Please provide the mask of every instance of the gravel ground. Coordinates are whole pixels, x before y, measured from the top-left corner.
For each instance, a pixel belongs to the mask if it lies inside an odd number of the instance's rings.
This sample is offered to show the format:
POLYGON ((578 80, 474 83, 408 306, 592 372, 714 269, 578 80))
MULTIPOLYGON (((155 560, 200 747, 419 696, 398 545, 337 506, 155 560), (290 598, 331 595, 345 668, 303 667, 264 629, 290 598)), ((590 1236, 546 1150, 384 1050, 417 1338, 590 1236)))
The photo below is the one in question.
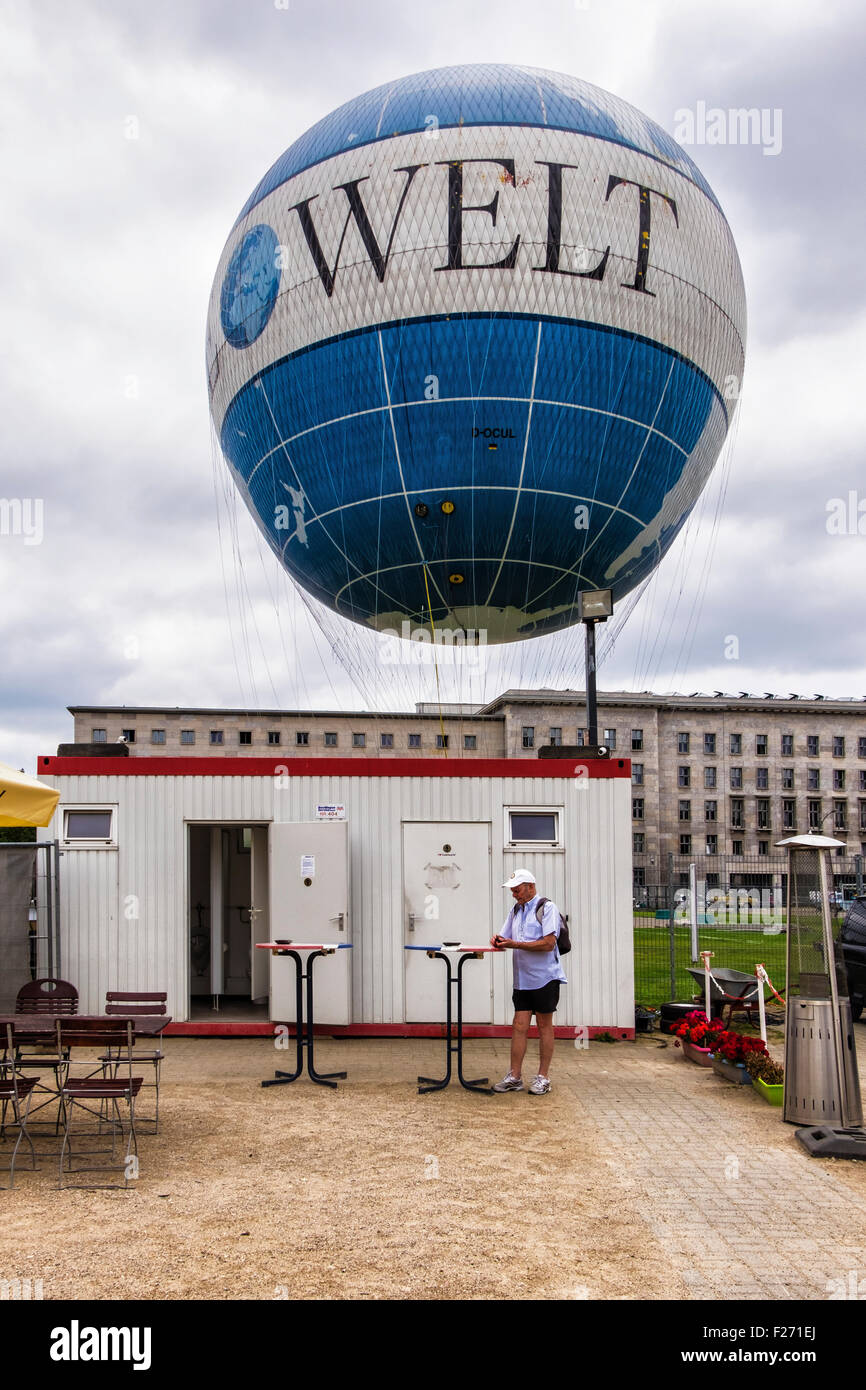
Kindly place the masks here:
MULTIPOLYGON (((346 1067, 350 1077, 334 1092, 305 1081, 262 1090, 259 1081, 288 1059, 266 1039, 167 1039, 159 1135, 140 1138, 141 1177, 127 1192, 57 1191, 55 1159, 45 1158, 36 1174, 20 1168, 14 1191, 3 1192, 0 1277, 42 1278, 45 1298, 250 1299, 475 1299, 518 1298, 687 1299, 693 1295, 654 1234, 643 1203, 581 1097, 581 1077, 616 1076, 618 1056, 640 1065, 642 1079, 683 1080, 706 1098, 708 1081, 717 1087, 720 1123, 733 1112, 755 1142, 794 1143, 791 1131, 752 1094, 741 1096, 648 1038, 633 1044, 592 1043, 586 1052, 558 1044, 551 1095, 473 1096, 454 1085, 440 1094, 417 1096, 414 1077, 441 1069, 442 1042, 409 1040, 324 1040, 316 1053, 320 1071, 346 1067)), ((500 1077, 507 1068, 507 1041, 470 1042, 467 1074, 500 1077)), ((831 1170, 864 1195, 863 1168, 835 1163, 831 1170)))

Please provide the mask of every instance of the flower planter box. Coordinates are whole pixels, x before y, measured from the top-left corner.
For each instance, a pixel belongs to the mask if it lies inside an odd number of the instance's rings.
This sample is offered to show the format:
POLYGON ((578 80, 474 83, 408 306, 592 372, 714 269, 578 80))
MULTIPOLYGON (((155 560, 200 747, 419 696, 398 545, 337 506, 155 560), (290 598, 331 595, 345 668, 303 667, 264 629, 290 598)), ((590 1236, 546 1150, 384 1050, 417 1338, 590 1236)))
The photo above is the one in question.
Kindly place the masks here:
POLYGON ((770 1105, 782 1107, 784 1098, 784 1083, 774 1084, 769 1084, 758 1078, 753 1078, 753 1087, 770 1105))
POLYGON ((706 1067, 712 1066, 712 1055, 710 1049, 698 1046, 683 1039, 682 1044, 683 1053, 686 1058, 699 1065, 706 1067))
POLYGON ((753 1082, 744 1064, 731 1063, 718 1056, 713 1056, 711 1063, 712 1067, 716 1074, 734 1084, 741 1085, 749 1085, 753 1082))

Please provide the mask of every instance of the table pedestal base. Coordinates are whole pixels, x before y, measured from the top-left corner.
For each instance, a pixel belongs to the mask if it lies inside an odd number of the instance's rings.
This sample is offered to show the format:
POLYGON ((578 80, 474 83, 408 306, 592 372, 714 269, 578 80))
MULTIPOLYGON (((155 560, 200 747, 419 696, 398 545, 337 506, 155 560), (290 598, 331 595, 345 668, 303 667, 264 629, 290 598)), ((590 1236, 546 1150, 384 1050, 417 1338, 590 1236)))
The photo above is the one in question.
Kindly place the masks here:
POLYGON ((314 960, 328 953, 324 951, 312 952, 308 958, 307 969, 304 973, 300 955, 295 951, 288 949, 283 954, 291 956, 295 963, 296 977, 296 1069, 291 1072, 277 1070, 273 1078, 261 1081, 262 1087, 290 1084, 302 1075, 305 1061, 308 1076, 314 1083, 336 1089, 337 1080, 346 1078, 347 1072, 317 1073, 314 1064, 313 965, 314 960), (303 997, 303 985, 306 981, 306 1018, 304 1018, 303 997))
POLYGON ((447 975, 446 998, 446 1074, 440 1079, 418 1075, 418 1094, 424 1094, 444 1089, 450 1084, 452 1073, 452 1057, 456 1055, 458 1081, 463 1088, 481 1094, 493 1094, 493 1089, 489 1086, 487 1077, 469 1080, 464 1077, 463 1066, 462 971, 467 960, 478 958, 468 953, 461 954, 455 976, 451 971, 451 959, 447 954, 432 950, 427 953, 431 959, 442 959, 445 963, 447 975), (452 1037, 452 989, 456 985, 457 994, 457 1012, 456 1037, 452 1037))

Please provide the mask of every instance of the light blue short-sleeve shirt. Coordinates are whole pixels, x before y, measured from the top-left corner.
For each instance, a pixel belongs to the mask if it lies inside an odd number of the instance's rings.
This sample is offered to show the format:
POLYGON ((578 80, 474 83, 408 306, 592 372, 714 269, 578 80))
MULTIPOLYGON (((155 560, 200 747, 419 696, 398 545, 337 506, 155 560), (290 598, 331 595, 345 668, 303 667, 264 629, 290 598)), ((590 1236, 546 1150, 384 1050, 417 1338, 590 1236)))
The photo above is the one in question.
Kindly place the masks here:
MULTIPOLYGON (((500 933, 504 937, 519 941, 535 941, 552 933, 558 937, 560 928, 558 907, 551 900, 546 903, 539 922, 537 908, 541 895, 537 895, 522 907, 515 905, 500 933)), ((552 981, 567 982, 557 946, 551 952, 511 951, 513 962, 513 983, 515 989, 538 989, 552 981)))

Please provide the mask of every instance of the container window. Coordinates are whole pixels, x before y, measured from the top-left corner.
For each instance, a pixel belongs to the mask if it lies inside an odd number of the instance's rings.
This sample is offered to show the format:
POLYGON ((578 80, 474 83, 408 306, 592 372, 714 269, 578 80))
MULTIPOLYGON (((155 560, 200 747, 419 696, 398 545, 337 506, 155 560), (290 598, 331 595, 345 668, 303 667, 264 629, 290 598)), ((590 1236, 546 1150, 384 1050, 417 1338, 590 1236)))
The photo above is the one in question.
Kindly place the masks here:
POLYGON ((64 839, 68 841, 91 841, 112 842, 113 834, 113 810, 108 808, 82 810, 76 809, 66 809, 64 813, 64 839))
POLYGON ((511 843, 540 843, 553 845, 559 842, 558 824, 559 820, 559 811, 538 811, 510 810, 509 815, 509 839, 511 843))

